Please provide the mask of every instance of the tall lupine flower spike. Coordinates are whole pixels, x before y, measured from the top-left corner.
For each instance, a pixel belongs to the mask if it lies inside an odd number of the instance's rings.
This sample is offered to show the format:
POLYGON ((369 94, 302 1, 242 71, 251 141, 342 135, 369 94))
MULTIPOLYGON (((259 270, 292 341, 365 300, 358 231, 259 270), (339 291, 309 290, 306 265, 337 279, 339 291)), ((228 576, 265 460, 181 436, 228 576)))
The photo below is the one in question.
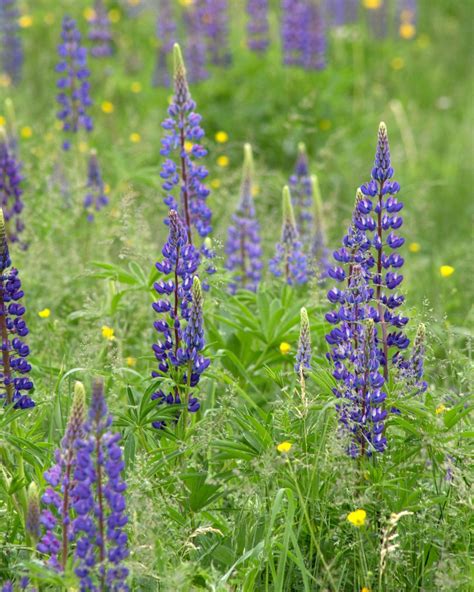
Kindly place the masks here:
POLYGON ((179 45, 174 44, 174 88, 175 92, 172 103, 168 109, 168 116, 162 124, 167 133, 162 140, 161 155, 167 157, 162 166, 160 175, 164 181, 162 187, 166 193, 165 204, 171 209, 179 211, 186 228, 189 243, 193 243, 193 227, 201 237, 206 237, 211 231, 211 212, 206 202, 209 192, 203 182, 208 173, 204 166, 197 165, 195 161, 204 157, 208 153, 198 142, 204 137, 204 131, 200 126, 201 116, 194 112, 196 104, 191 97, 186 76, 186 72, 179 45), (179 186, 179 197, 173 194, 179 186))
POLYGON ((226 66, 230 64, 231 60, 231 54, 229 46, 229 20, 228 0, 203 0, 200 4, 201 8, 200 12, 200 16, 207 43, 207 49, 210 61, 213 65, 222 66, 226 66))
POLYGON ((21 39, 19 32, 19 25, 18 20, 20 15, 17 0, 0 0, 0 70, 7 75, 9 79, 13 84, 17 84, 21 78, 21 73, 23 62, 23 51, 21 39))
MULTIPOLYGON (((88 80, 90 73, 87 67, 87 49, 81 46, 81 35, 74 20, 67 16, 63 18, 61 38, 63 42, 57 47, 60 60, 55 70, 61 75, 57 84, 58 89, 57 100, 60 106, 57 116, 62 123, 62 130, 69 135, 77 132, 81 127, 89 133, 93 127, 92 120, 87 111, 92 104, 89 93, 90 89, 90 84, 88 80)), ((62 148, 67 151, 70 147, 70 140, 65 140, 62 148)))
MULTIPOLYGON (((21 164, 18 160, 13 150, 10 146, 4 129, 0 127, 0 207, 2 208, 5 221, 7 238, 9 242, 13 243, 20 242, 20 235, 24 229, 24 224, 20 217, 24 206, 22 198, 23 193, 22 184, 24 178, 21 173, 21 164)), ((26 245, 21 244, 21 246, 26 247, 26 245)))
POLYGON ((257 52, 264 52, 268 47, 270 41, 269 36, 268 7, 268 0, 247 0, 246 10, 247 12, 247 45, 250 50, 257 52))
POLYGON ((88 37, 92 45, 91 54, 94 58, 102 58, 110 56, 113 52, 112 47, 112 38, 110 29, 110 25, 106 9, 103 0, 95 0, 94 5, 94 15, 90 22, 90 28, 88 37))
POLYGON ((311 337, 309 320, 306 308, 302 307, 300 313, 301 317, 300 324, 300 331, 297 354, 296 357, 295 370, 298 376, 303 375, 311 368, 311 359, 312 355, 311 344, 311 337))
POLYGON ((28 534, 35 543, 38 541, 41 534, 40 513, 40 503, 37 485, 33 481, 28 488, 27 510, 26 523, 26 530, 28 534))
POLYGON ((300 241, 292 206, 290 192, 288 186, 285 186, 283 190, 283 222, 280 242, 276 244, 274 258, 270 260, 269 265, 270 271, 277 277, 284 277, 287 284, 291 285, 298 284, 305 284, 308 280, 308 265, 307 256, 304 254, 302 245, 300 241))
POLYGON ((88 192, 85 197, 83 204, 87 214, 87 218, 90 222, 94 220, 94 212, 100 211, 104 206, 108 205, 109 201, 105 193, 105 185, 103 181, 97 157, 97 152, 92 149, 90 156, 88 166, 88 175, 87 186, 88 192))
POLYGON ((74 472, 77 461, 76 443, 83 435, 85 412, 85 392, 82 383, 76 382, 74 389, 74 396, 71 410, 64 437, 61 441, 61 446, 54 452, 55 464, 43 474, 48 485, 41 499, 45 507, 42 512, 40 520, 43 528, 43 534, 37 546, 38 551, 48 556, 48 565, 58 571, 64 571, 69 555, 71 543, 73 539, 72 522, 73 515, 72 510, 73 497, 72 493, 74 472))
POLYGON ((84 426, 84 436, 76 441, 77 457, 74 473, 74 483, 71 492, 76 517, 73 522, 73 532, 76 540, 75 557, 77 563, 75 571, 80 580, 81 590, 103 590, 128 591, 127 579, 128 570, 123 563, 128 555, 128 539, 124 528, 127 523, 125 495, 126 485, 121 475, 125 465, 122 458, 122 451, 119 445, 121 434, 110 431, 112 420, 105 401, 103 380, 95 379, 93 386, 93 392, 88 418, 84 426))
POLYGON ((316 175, 311 175, 312 194, 314 201, 314 210, 312 235, 311 244, 311 254, 316 264, 318 271, 318 275, 320 279, 326 279, 330 265, 328 257, 329 253, 326 242, 326 233, 321 195, 318 179, 316 175))
POLYGON ((306 8, 306 0, 282 0, 281 5, 282 16, 281 17, 281 30, 280 30, 283 54, 283 63, 286 65, 302 65, 303 55, 303 43, 302 32, 305 26, 306 8))
POLYGON ((24 294, 21 288, 21 283, 17 269, 11 267, 4 217, 0 207, 0 334, 2 342, 0 385, 0 399, 5 399, 6 404, 13 403, 14 409, 26 409, 34 406, 34 401, 30 398, 29 393, 33 388, 33 382, 26 376, 31 371, 31 366, 26 359, 30 352, 29 347, 22 340, 29 332, 23 317, 26 309, 21 305, 20 301, 24 294))
POLYGON ((305 249, 309 249, 313 225, 313 188, 309 171, 309 166, 307 153, 305 144, 301 142, 298 146, 298 154, 295 167, 294 172, 289 179, 289 185, 291 192, 292 203, 295 215, 298 232, 305 249))
MULTIPOLYGON (((376 267, 372 274, 372 281, 376 289, 375 293, 378 315, 375 321, 380 324, 381 334, 378 338, 380 347, 381 363, 384 368, 384 376, 387 381, 389 366, 389 348, 395 348, 394 355, 408 347, 409 340, 401 329, 407 324, 408 318, 392 312, 404 302, 404 297, 395 291, 404 279, 399 272, 405 260, 395 251, 404 244, 405 240, 394 232, 402 226, 403 218, 398 214, 404 205, 396 197, 401 185, 392 180, 393 175, 386 125, 382 122, 379 127, 377 147, 371 181, 360 188, 364 196, 362 209, 364 215, 371 214, 371 226, 364 229, 372 233, 372 247, 374 251, 376 267), (389 332, 391 326, 393 331, 389 332)), ((364 220, 369 221, 368 217, 364 220)))
MULTIPOLYGON (((170 378, 174 383, 170 391, 165 393, 161 388, 152 395, 152 400, 157 400, 159 404, 181 404, 183 393, 187 388, 187 383, 183 375, 183 367, 187 362, 184 352, 186 348, 183 344, 183 322, 189 321, 191 312, 193 279, 198 270, 200 257, 198 251, 189 241, 185 225, 175 210, 171 210, 169 214, 169 237, 162 250, 163 260, 156 264, 156 268, 164 277, 154 284, 155 291, 160 295, 160 299, 153 303, 153 309, 160 315, 160 319, 154 322, 154 329, 163 336, 152 346, 158 365, 158 371, 152 371, 153 378, 170 378)), ((188 410, 191 412, 199 410, 199 403, 192 396, 188 401, 188 410)), ((157 430, 165 426, 164 421, 157 421, 152 424, 157 430)))
POLYGON ((308 1, 305 10, 304 27, 302 31, 302 64, 305 69, 310 70, 320 70, 325 68, 326 64, 326 26, 323 11, 319 3, 308 1))
POLYGON ((186 60, 189 71, 189 82, 194 83, 207 79, 209 75, 206 67, 207 61, 206 56, 207 50, 205 42, 205 32, 200 14, 201 10, 198 5, 188 7, 184 12, 184 21, 186 29, 186 43, 185 50, 186 60))
POLYGON ((156 26, 156 36, 159 44, 153 78, 153 86, 160 86, 169 87, 171 83, 169 75, 168 64, 168 57, 171 53, 173 49, 173 45, 176 40, 176 24, 173 18, 171 0, 158 0, 158 12, 156 26))
POLYGON ((256 291, 261 278, 262 263, 261 258, 262 254, 260 232, 260 226, 256 218, 253 196, 253 160, 251 144, 244 144, 244 161, 242 173, 242 180, 240 194, 240 201, 236 211, 232 216, 232 223, 228 229, 228 235, 225 250, 227 257, 225 266, 232 274, 232 280, 228 286, 232 294, 239 288, 256 291))
POLYGON ((355 21, 357 17, 357 11, 359 3, 359 0, 329 0, 326 4, 328 13, 332 26, 341 26, 355 21))

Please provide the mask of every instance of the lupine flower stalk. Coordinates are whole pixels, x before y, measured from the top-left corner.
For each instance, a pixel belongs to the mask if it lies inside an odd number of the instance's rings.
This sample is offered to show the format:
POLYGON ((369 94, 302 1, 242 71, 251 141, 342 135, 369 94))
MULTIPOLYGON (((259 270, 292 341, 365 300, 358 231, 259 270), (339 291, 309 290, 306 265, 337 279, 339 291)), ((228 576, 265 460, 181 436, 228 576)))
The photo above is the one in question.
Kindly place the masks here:
POLYGON ((84 199, 83 206, 86 211, 88 221, 94 221, 94 212, 100 211, 104 206, 108 205, 109 201, 105 193, 105 185, 103 181, 96 151, 92 149, 88 164, 88 168, 87 193, 84 199))
POLYGON ((38 491, 36 484, 32 481, 28 489, 26 524, 26 531, 33 541, 37 542, 41 534, 41 527, 40 520, 41 516, 40 509, 40 503, 38 491))
MULTIPOLYGON (((88 80, 90 73, 87 67, 87 49, 81 45, 81 35, 74 20, 67 16, 63 18, 61 38, 63 42, 58 46, 59 62, 55 69, 60 75, 57 85, 59 91, 57 98, 60 108, 57 114, 58 119, 62 122, 63 130, 67 135, 77 133, 81 127, 90 133, 93 126, 91 117, 87 113, 88 109, 92 104, 90 97, 90 84, 88 80)), ((70 140, 65 140, 62 148, 67 151, 70 147, 70 140)))
POLYGON ((256 217, 253 196, 253 178, 254 174, 253 165, 252 149, 250 144, 244 144, 244 160, 239 204, 232 218, 232 222, 228 229, 228 235, 225 249, 227 257, 225 266, 232 274, 232 280, 228 286, 232 294, 239 288, 248 289, 255 292, 261 279, 262 262, 261 258, 262 254, 260 232, 260 227, 256 217))
POLYGON ((264 52, 268 48, 269 42, 268 0, 247 0, 246 10, 247 12, 247 46, 251 51, 260 52, 264 52))
POLYGON ((17 0, 0 0, 0 68, 8 77, 13 84, 17 84, 21 78, 21 73, 23 62, 23 51, 21 38, 19 34, 19 27, 18 20, 20 15, 17 0))
POLYGON ((327 277, 329 266, 328 254, 329 256, 326 240, 326 233, 321 195, 318 179, 316 175, 311 175, 312 194, 314 201, 313 232, 311 242, 311 254, 317 266, 319 278, 324 279, 327 277))
MULTIPOLYGON (((160 299, 153 303, 153 309, 161 316, 154 324, 155 329, 162 337, 152 346, 158 365, 158 371, 151 372, 154 378, 170 379, 172 385, 167 393, 161 387, 151 397, 159 403, 178 404, 185 403, 189 412, 195 412, 201 407, 197 399, 189 395, 189 388, 197 385, 200 375, 209 366, 209 361, 198 354, 203 347, 190 347, 196 333, 202 336, 199 327, 201 315, 202 297, 200 293, 200 285, 193 288, 200 257, 197 250, 189 241, 185 225, 175 210, 169 212, 169 237, 162 250, 163 260, 156 264, 156 268, 164 277, 153 285, 160 299), (189 396, 185 402, 186 392, 189 396)), ((159 430, 165 426, 164 421, 155 421, 152 425, 159 430)))
POLYGON ((322 70, 326 65, 326 26, 323 12, 320 5, 312 0, 307 0, 305 11, 304 27, 302 31, 302 64, 305 69, 310 70, 322 70))
POLYGON ((94 5, 94 15, 90 22, 90 28, 88 37, 92 45, 91 54, 94 58, 102 58, 110 56, 113 52, 112 47, 112 38, 110 29, 110 25, 106 9, 103 0, 95 0, 94 5))
POLYGON ((201 9, 197 6, 191 6, 186 9, 183 14, 186 31, 186 40, 185 53, 189 76, 189 82, 196 83, 208 78, 209 74, 207 70, 207 49, 205 41, 205 32, 200 13, 201 9))
POLYGON ((20 235, 24 229, 24 224, 21 218, 21 214, 24 206, 22 198, 23 192, 22 183, 24 179, 21 173, 21 165, 14 152, 3 128, 0 128, 0 207, 2 208, 6 227, 6 232, 7 240, 12 243, 20 242, 21 246, 25 246, 20 241, 20 235))
POLYGON ((167 157, 162 166, 160 176, 164 180, 162 187, 166 193, 164 201, 169 208, 178 211, 184 222, 188 237, 189 243, 193 243, 193 229, 195 229, 200 237, 206 237, 211 231, 211 212, 206 202, 209 192, 203 182, 208 173, 204 166, 196 164, 196 160, 203 158, 208 152, 198 143, 203 137, 205 133, 200 126, 201 116, 194 112, 196 105, 190 94, 186 76, 186 72, 179 45, 174 44, 174 88, 175 92, 172 103, 168 109, 168 116, 162 124, 166 134, 162 141, 161 155, 167 157), (174 195, 179 187, 179 196, 174 195))
POLYGON ((198 0, 198 7, 201 7, 200 14, 202 22, 202 26, 206 36, 208 54, 211 64, 219 66, 227 66, 231 61, 231 55, 229 45, 229 27, 228 0, 198 0))
POLYGON ((153 79, 153 85, 158 86, 169 87, 171 82, 170 80, 168 66, 168 57, 172 52, 174 44, 176 40, 176 23, 173 17, 171 0, 159 0, 158 5, 158 12, 156 26, 156 34, 159 46, 158 45, 157 55, 153 79))
POLYGON ((300 241, 292 206, 290 192, 288 186, 285 186, 283 190, 283 222, 280 242, 276 244, 274 258, 270 260, 269 265, 270 271, 277 277, 284 277, 287 284, 291 285, 300 284, 305 284, 308 280, 308 261, 302 245, 300 241))
POLYGON ((306 249, 309 249, 309 245, 312 233, 314 212, 313 203, 313 188, 309 171, 309 166, 307 153, 305 144, 301 142, 298 146, 298 154, 295 166, 294 172, 289 179, 289 185, 291 193, 292 204, 295 214, 297 228, 301 241, 306 249))
POLYGON ((355 21, 357 17, 357 11, 359 3, 359 0, 326 0, 326 9, 332 25, 338 27, 355 21))
POLYGON ((281 30, 280 30, 283 54, 283 63, 286 65, 302 65, 303 45, 302 32, 305 25, 305 16, 306 0, 282 0, 281 5, 281 30))
POLYGON ((55 452, 55 464, 43 474, 48 485, 41 499, 45 507, 42 512, 40 520, 43 528, 43 534, 37 545, 37 549, 48 556, 47 565, 59 571, 64 571, 69 555, 71 542, 74 538, 72 527, 73 514, 72 510, 74 479, 74 472, 77 461, 77 453, 76 446, 78 439, 83 436, 85 413, 85 392, 82 383, 76 382, 74 390, 74 396, 70 414, 65 433, 60 446, 55 452))
POLYGON ((386 125, 382 122, 379 127, 377 147, 371 181, 360 187, 365 199, 361 201, 364 213, 370 214, 371 218, 365 218, 366 222, 371 221, 371 226, 365 228, 370 234, 375 263, 375 268, 371 275, 371 280, 374 286, 378 315, 375 321, 380 325, 381 335, 379 340, 381 361, 384 371, 384 377, 387 381, 389 366, 389 349, 393 347, 395 357, 399 351, 408 348, 409 340, 402 330, 409 319, 393 312, 404 302, 404 297, 396 292, 404 277, 399 272, 405 260, 396 252, 406 241, 394 232, 402 226, 404 220, 399 213, 404 205, 396 198, 401 186, 393 179, 393 170, 390 159, 390 153, 386 125))
POLYGON ((127 486, 122 477, 124 466, 119 433, 113 433, 110 429, 112 418, 109 414, 104 395, 103 380, 95 379, 93 386, 92 399, 87 420, 84 425, 84 435, 76 441, 77 458, 74 470, 74 483, 71 491, 73 508, 76 516, 72 526, 76 542, 75 555, 76 564, 75 573, 79 577, 82 590, 103 590, 128 591, 127 579, 128 570, 123 563, 128 555, 128 539, 124 528, 128 522, 124 492, 127 486))
POLYGON ((23 318, 26 309, 20 302, 24 294, 17 269, 11 267, 4 217, 0 207, 0 332, 2 343, 0 385, 0 399, 5 399, 6 404, 13 404, 15 409, 26 409, 34 406, 34 402, 28 394, 33 388, 33 383, 27 376, 31 369, 31 365, 26 361, 30 351, 28 345, 22 341, 29 331, 23 318))
POLYGON ((306 370, 311 369, 311 359, 312 355, 311 344, 311 337, 309 320, 306 308, 302 307, 300 313, 300 332, 296 357, 295 370, 299 377, 302 373, 304 377, 306 370))

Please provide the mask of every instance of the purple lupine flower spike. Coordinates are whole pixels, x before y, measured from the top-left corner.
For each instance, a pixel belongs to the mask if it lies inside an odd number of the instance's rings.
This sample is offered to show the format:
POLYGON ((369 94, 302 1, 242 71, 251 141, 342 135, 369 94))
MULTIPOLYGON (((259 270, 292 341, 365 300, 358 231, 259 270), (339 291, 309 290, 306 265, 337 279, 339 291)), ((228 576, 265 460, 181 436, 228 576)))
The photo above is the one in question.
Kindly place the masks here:
POLYGON ((26 527, 26 531, 31 538, 35 543, 39 540, 41 533, 41 527, 40 520, 41 516, 40 511, 40 503, 37 486, 33 481, 28 488, 26 527))
MULTIPOLYGON (((82 128, 89 133, 93 127, 92 120, 87 111, 92 104, 89 93, 90 89, 90 84, 88 80, 90 73, 87 67, 87 49, 81 46, 81 35, 74 20, 67 16, 63 19, 61 36, 63 41, 58 47, 58 53, 61 58, 55 69, 60 75, 57 85, 59 91, 57 98, 60 108, 57 114, 58 119, 62 122, 63 130, 67 135, 76 133, 82 128)), ((62 148, 67 151, 70 147, 70 140, 65 140, 62 148)))
POLYGON ((305 249, 309 251, 309 246, 312 232, 314 215, 313 208, 313 189, 309 172, 309 164, 305 143, 299 143, 298 148, 298 154, 295 166, 294 173, 290 176, 289 181, 293 209, 295 213, 296 223, 299 235, 305 249))
POLYGON ((88 419, 84 425, 84 437, 76 440, 77 458, 74 473, 74 483, 71 492, 76 517, 73 522, 73 532, 76 540, 75 557, 77 563, 74 571, 79 578, 82 590, 107 590, 128 591, 127 579, 129 570, 123 564, 128 555, 128 538, 124 528, 128 522, 124 492, 127 486, 122 477, 124 466, 121 449, 119 445, 121 435, 110 431, 112 420, 105 401, 103 380, 95 379, 93 386, 93 392, 88 419))
POLYGON ((231 54, 229 44, 228 4, 227 0, 201 0, 198 4, 198 14, 201 21, 201 26, 206 38, 208 55, 211 64, 219 66, 226 66, 230 64, 231 60, 231 54))
POLYGON ((26 245, 21 243, 20 236, 24 229, 24 224, 21 218, 21 214, 24 206, 22 198, 23 193, 22 184, 24 178, 21 173, 21 164, 18 160, 3 129, 4 128, 0 128, 0 206, 3 210, 6 229, 7 240, 12 243, 19 243, 24 249, 26 245))
POLYGON ((280 32, 281 36, 283 55, 283 63, 286 65, 302 65, 303 53, 303 39, 301 33, 305 26, 305 14, 306 4, 305 0, 282 0, 281 5, 281 28, 280 32))
POLYGON ((157 87, 161 86, 165 87, 169 87, 171 83, 169 75, 168 62, 168 57, 171 53, 176 39, 176 23, 173 17, 172 10, 171 0, 159 0, 158 5, 158 12, 156 26, 156 36, 159 44, 153 78, 153 86, 157 87))
POLYGON ((399 213, 403 207, 403 203, 398 201, 396 196, 400 189, 400 185, 392 180, 393 174, 386 125, 382 122, 379 127, 377 147, 371 181, 360 187, 364 197, 364 211, 372 216, 365 221, 371 220, 371 227, 366 226, 365 230, 370 232, 372 236, 371 242, 375 257, 376 268, 370 275, 376 290, 375 297, 377 305, 378 315, 375 321, 380 325, 381 335, 379 340, 381 363, 384 368, 384 379, 388 379, 389 361, 389 349, 394 348, 396 357, 399 351, 408 348, 409 340, 401 329, 408 323, 408 318, 394 312, 404 301, 404 297, 396 292, 403 279, 400 270, 405 260, 396 252, 406 241, 395 232, 403 225, 403 219, 399 213))
POLYGON ((284 277, 287 284, 291 285, 308 283, 308 262, 299 238, 298 232, 291 202, 290 190, 286 185, 283 190, 283 217, 282 232, 280 241, 275 248, 276 252, 274 258, 270 260, 269 265, 270 271, 277 277, 284 277))
POLYGON ((33 382, 26 376, 31 371, 31 366, 26 359, 30 352, 28 345, 22 341, 29 331, 23 318, 26 309, 20 302, 24 294, 19 277, 17 269, 11 267, 4 217, 0 207, 0 333, 2 337, 2 351, 0 364, 2 369, 0 375, 0 399, 5 399, 6 404, 13 404, 14 409, 26 409, 34 406, 34 402, 28 394, 33 388, 33 382))
POLYGON ((302 307, 300 313, 300 332, 296 357, 295 370, 298 376, 302 374, 305 375, 306 371, 311 369, 311 359, 312 355, 311 342, 311 337, 309 320, 306 308, 302 307))
POLYGON ((85 415, 85 392, 82 383, 76 382, 74 389, 74 397, 71 410, 64 437, 61 441, 61 446, 55 452, 55 463, 43 474, 48 485, 41 499, 44 507, 40 520, 43 530, 43 534, 37 545, 37 550, 48 556, 47 564, 55 570, 64 571, 69 556, 70 546, 73 539, 72 524, 72 492, 74 471, 77 462, 76 441, 83 436, 83 431, 85 415))
POLYGON ((178 211, 185 225, 189 242, 193 244, 193 229, 195 229, 200 237, 206 237, 211 231, 211 211, 206 202, 209 192, 203 182, 209 173, 203 165, 199 165, 195 162, 203 157, 208 153, 198 142, 204 137, 204 131, 200 126, 201 116, 194 112, 196 105, 190 94, 186 76, 186 72, 179 45, 174 44, 174 88, 175 92, 172 103, 168 109, 168 116, 161 126, 166 130, 166 134, 162 141, 161 155, 167 157, 162 166, 160 175, 163 180, 162 188, 166 192, 165 203, 169 208, 178 211), (178 188, 180 195, 176 195, 178 188))
POLYGON ((250 50, 257 52, 264 52, 268 47, 270 41, 269 36, 268 8, 268 0, 247 0, 246 10, 247 12, 247 45, 250 50))
POLYGON ((314 201, 314 210, 313 225, 311 243, 311 254, 316 264, 318 276, 321 280, 327 277, 330 265, 329 260, 329 253, 326 241, 326 234, 323 209, 320 189, 318 179, 316 175, 311 175, 312 194, 314 201))
POLYGON ((83 204, 87 214, 87 219, 92 222, 94 219, 94 212, 100 211, 104 206, 108 205, 109 201, 105 193, 105 185, 103 181, 97 157, 97 152, 92 149, 90 156, 88 166, 88 173, 87 188, 88 192, 85 197, 83 204))
POLYGON ((188 68, 190 83, 196 83, 201 81, 207 79, 209 75, 206 67, 207 61, 206 54, 207 50, 205 42, 205 32, 200 14, 200 7, 196 5, 187 8, 184 12, 183 16, 186 29, 186 42, 185 51, 186 61, 188 68))
POLYGON ((92 45, 91 54, 94 58, 102 58, 111 56, 113 52, 112 43, 112 38, 110 28, 110 24, 105 6, 103 0, 95 0, 94 5, 94 15, 90 22, 90 28, 88 37, 92 45))
POLYGON ((5 73, 13 84, 17 84, 21 79, 21 74, 23 62, 23 50, 21 38, 19 34, 19 28, 18 19, 20 15, 17 0, 0 0, 0 70, 5 73))
POLYGON ((256 291, 261 278, 261 272, 263 265, 261 260, 262 254, 260 232, 260 226, 256 218, 253 196, 253 164, 252 149, 250 144, 244 144, 244 160, 239 205, 232 217, 232 223, 228 229, 228 235, 225 250, 227 257, 225 266, 232 274, 232 280, 229 285, 230 292, 234 293, 239 288, 256 291))
MULTIPOLYGON (((161 316, 154 324, 155 329, 161 336, 152 346, 158 365, 158 371, 151 372, 154 378, 171 378, 174 382, 174 388, 166 394, 161 388, 152 395, 152 399, 158 401, 158 405, 165 403, 172 405, 181 403, 188 385, 183 373, 183 368, 188 366, 186 342, 184 335, 184 324, 190 320, 193 298, 193 282, 199 266, 200 257, 199 252, 189 241, 185 225, 175 210, 169 212, 169 237, 162 250, 163 260, 157 263, 156 267, 163 277, 153 285, 160 299, 153 303, 153 310, 161 316)), ((197 384, 201 372, 209 365, 209 360, 204 360, 198 355, 198 366, 190 374, 191 385, 197 384)), ((196 398, 190 397, 188 401, 188 411, 193 412, 199 408, 196 398)), ((155 421, 152 425, 159 430, 165 426, 165 421, 155 421)))
POLYGON ((366 6, 367 10, 367 16, 369 28, 374 36, 380 39, 386 37, 387 33, 388 7, 388 0, 380 0, 378 4, 368 5, 366 6))
POLYGON ((305 10, 304 27, 302 31, 302 56, 301 63, 306 70, 320 70, 325 68, 326 64, 326 26, 323 12, 318 3, 308 1, 305 10))

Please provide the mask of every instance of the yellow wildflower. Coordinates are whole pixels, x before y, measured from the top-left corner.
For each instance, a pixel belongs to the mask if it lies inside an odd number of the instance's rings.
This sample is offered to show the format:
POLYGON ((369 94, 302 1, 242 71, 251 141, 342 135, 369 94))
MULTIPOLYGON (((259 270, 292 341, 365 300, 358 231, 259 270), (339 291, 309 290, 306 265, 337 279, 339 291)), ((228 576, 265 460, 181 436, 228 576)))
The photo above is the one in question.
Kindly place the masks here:
POLYGON ((107 195, 110 193, 110 185, 107 183, 105 183, 104 186, 104 194, 107 195))
POLYGON ((6 122, 6 121, 5 117, 0 115, 0 126, 5 126, 6 122))
POLYGON ((18 19, 18 23, 21 29, 22 28, 28 28, 32 26, 33 22, 33 18, 29 15, 23 15, 18 19))
POLYGON ((409 40, 409 39, 413 39, 416 33, 416 28, 412 23, 406 22, 407 23, 402 23, 399 28, 399 33, 401 38, 409 40))
POLYGON ((287 453, 291 450, 292 446, 292 443, 287 441, 285 441, 277 445, 277 448, 278 452, 286 454, 287 453))
POLYGON ((88 150, 88 145, 86 142, 82 141, 80 142, 79 143, 79 151, 82 153, 86 153, 88 150))
POLYGON ((141 140, 141 136, 139 133, 135 132, 134 132, 130 134, 129 138, 132 143, 139 143, 141 140))
POLYGON ((370 589, 369 588, 364 586, 361 590, 361 592, 370 592, 370 589))
POLYGON ((84 9, 83 13, 83 17, 88 21, 92 21, 96 16, 96 14, 95 10, 91 7, 88 7, 84 9))
POLYGON ((217 189, 220 188, 221 184, 221 181, 218 179, 214 179, 212 180, 211 180, 210 184, 213 189, 217 189))
POLYGON ((226 168, 229 164, 229 157, 225 155, 222 155, 217 158, 217 162, 218 166, 226 168))
POLYGON ((392 59, 391 64, 392 69, 397 70, 397 71, 403 69, 405 62, 403 58, 399 57, 396 57, 392 59))
POLYGON ((38 312, 38 316, 41 318, 47 318, 50 316, 51 312, 49 308, 46 308, 38 312))
POLYGON ((117 9, 110 9, 108 13, 108 17, 111 23, 117 23, 120 21, 121 17, 120 11, 117 9))
POLYGON ((319 127, 321 131, 328 131, 332 126, 332 122, 328 119, 321 119, 319 123, 319 127))
POLYGON ((114 329, 108 326, 104 325, 102 327, 102 336, 106 339, 110 341, 111 341, 115 340, 114 329))
POLYGON ((135 367, 137 362, 136 358, 130 356, 126 358, 127 365, 130 367, 135 367))
POLYGON ((184 149, 185 147, 186 152, 190 153, 194 145, 194 143, 188 140, 186 140, 184 144, 184 149))
POLYGON ((376 10, 380 8, 382 4, 382 0, 363 0, 363 5, 366 9, 371 10, 376 10))
POLYGON ((25 139, 28 139, 32 137, 33 133, 32 128, 28 126, 25 126, 21 128, 20 132, 20 136, 25 139))
POLYGON ((289 343, 285 342, 281 342, 279 348, 281 354, 283 355, 287 355, 291 350, 291 346, 289 343))
POLYGON ((455 269, 455 268, 449 265, 441 265, 439 269, 441 276, 445 278, 449 277, 454 273, 455 269))
POLYGON ((109 114, 113 113, 114 109, 114 105, 109 101, 103 101, 101 105, 101 108, 104 113, 109 114))
POLYGON ((252 196, 255 197, 259 195, 260 191, 260 187, 258 185, 254 185, 252 188, 252 196))
POLYGON ((367 514, 365 510, 361 509, 357 509, 356 511, 350 512, 347 516, 347 520, 352 524, 357 527, 360 527, 364 525, 366 520, 367 514))
POLYGON ((438 415, 442 413, 447 410, 447 407, 443 404, 441 404, 437 406, 435 410, 435 414, 438 415))
POLYGON ((192 5, 194 1, 195 0, 179 0, 179 2, 182 6, 187 7, 192 5))
POLYGON ((420 244, 416 242, 412 242, 411 244, 410 242, 409 248, 410 252, 414 253, 418 253, 421 249, 421 245, 420 244))
POLYGON ((228 134, 224 131, 218 131, 215 135, 215 140, 219 143, 226 143, 228 140, 228 134))
POLYGON ((136 81, 132 83, 130 88, 132 92, 136 94, 141 92, 142 90, 142 86, 140 82, 136 81))

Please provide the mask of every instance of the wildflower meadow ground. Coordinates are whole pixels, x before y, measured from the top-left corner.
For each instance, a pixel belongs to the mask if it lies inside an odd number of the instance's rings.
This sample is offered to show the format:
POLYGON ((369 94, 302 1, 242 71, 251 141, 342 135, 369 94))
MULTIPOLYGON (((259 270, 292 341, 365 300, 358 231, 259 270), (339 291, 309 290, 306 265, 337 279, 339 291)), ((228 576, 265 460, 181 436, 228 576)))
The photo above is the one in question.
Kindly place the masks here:
POLYGON ((0 0, 0 590, 9 591, 318 592, 468 592, 474 589, 472 561, 472 328, 473 82, 472 3, 447 0, 0 0))

